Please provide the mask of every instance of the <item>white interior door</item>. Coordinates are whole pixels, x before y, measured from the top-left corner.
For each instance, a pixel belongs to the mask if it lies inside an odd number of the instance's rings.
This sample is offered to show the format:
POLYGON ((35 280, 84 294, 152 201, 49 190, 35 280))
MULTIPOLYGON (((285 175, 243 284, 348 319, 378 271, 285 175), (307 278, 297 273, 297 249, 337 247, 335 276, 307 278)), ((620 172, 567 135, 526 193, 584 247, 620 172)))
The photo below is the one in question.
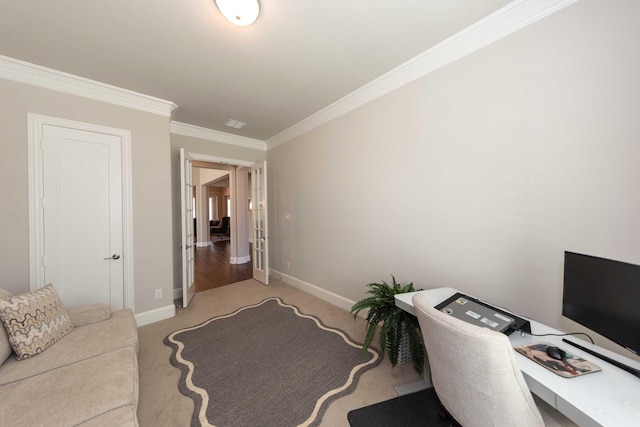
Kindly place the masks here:
POLYGON ((182 243, 182 262, 183 294, 183 308, 187 308, 190 301, 195 293, 194 278, 194 262, 195 248, 193 224, 194 224, 193 195, 192 160, 188 153, 187 154, 182 147, 180 150, 181 192, 182 243))
POLYGON ((269 271, 268 262, 268 232, 267 209, 267 178, 266 161, 255 163, 251 168, 251 181, 252 203, 253 207, 252 211, 253 229, 253 278, 268 286, 269 271))
POLYGON ((44 125, 42 129, 43 227, 43 255, 44 284, 52 283, 58 292, 64 304, 70 307, 96 303, 109 303, 113 311, 124 307, 123 238, 123 216, 121 140, 119 136, 53 125, 44 125))

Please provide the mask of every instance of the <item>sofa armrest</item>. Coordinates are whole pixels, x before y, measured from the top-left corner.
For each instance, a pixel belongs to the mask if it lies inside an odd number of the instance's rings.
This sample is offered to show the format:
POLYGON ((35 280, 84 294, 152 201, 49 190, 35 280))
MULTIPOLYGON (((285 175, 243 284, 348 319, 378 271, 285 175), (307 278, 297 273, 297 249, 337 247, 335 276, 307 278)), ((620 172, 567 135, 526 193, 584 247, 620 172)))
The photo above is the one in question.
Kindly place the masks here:
POLYGON ((78 308, 68 309, 66 310, 74 326, 78 327, 107 320, 111 317, 111 312, 109 304, 95 304, 78 308))

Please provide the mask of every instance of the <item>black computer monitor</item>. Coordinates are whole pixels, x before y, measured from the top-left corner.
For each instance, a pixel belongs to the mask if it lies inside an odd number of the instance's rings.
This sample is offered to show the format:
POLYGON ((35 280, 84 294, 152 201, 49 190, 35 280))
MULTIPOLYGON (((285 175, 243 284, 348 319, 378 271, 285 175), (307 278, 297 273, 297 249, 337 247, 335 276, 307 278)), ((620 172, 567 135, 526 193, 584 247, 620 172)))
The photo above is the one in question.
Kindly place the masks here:
POLYGON ((562 315, 592 330, 626 348, 636 354, 640 354, 640 266, 623 262, 570 252, 565 252, 563 305, 562 315))

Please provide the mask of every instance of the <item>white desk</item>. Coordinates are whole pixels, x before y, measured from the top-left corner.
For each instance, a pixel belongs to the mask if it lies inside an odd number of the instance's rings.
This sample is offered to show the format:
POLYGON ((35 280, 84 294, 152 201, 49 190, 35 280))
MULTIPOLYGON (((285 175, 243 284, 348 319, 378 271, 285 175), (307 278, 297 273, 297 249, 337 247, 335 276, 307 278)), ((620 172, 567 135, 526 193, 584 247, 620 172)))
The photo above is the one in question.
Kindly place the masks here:
MULTIPOLYGON (((603 371, 573 378, 562 378, 514 350, 518 364, 531 391, 580 426, 640 427, 640 379, 614 366, 562 341, 562 337, 547 336, 537 337, 513 332, 509 337, 513 345, 523 345, 541 342, 548 342, 595 363, 602 368, 603 371)), ((429 290, 396 295, 396 306, 415 315, 412 297, 417 293, 423 293, 434 307, 459 291, 451 288, 437 288, 429 290)), ((602 348, 569 336, 572 341, 640 370, 640 363, 602 348)), ((561 332, 530 319, 532 333, 540 334, 561 332)))

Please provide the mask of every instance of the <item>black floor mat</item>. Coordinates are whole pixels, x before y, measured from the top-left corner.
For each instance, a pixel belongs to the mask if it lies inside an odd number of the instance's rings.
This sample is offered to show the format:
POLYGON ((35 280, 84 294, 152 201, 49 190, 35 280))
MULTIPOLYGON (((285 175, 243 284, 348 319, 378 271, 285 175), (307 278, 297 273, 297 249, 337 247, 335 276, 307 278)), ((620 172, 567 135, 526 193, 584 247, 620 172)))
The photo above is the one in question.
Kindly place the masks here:
POLYGON ((451 423, 450 421, 441 417, 441 411, 437 397, 433 388, 406 395, 366 407, 350 411, 346 416, 351 427, 412 427, 417 426, 440 427, 448 427, 451 423))

